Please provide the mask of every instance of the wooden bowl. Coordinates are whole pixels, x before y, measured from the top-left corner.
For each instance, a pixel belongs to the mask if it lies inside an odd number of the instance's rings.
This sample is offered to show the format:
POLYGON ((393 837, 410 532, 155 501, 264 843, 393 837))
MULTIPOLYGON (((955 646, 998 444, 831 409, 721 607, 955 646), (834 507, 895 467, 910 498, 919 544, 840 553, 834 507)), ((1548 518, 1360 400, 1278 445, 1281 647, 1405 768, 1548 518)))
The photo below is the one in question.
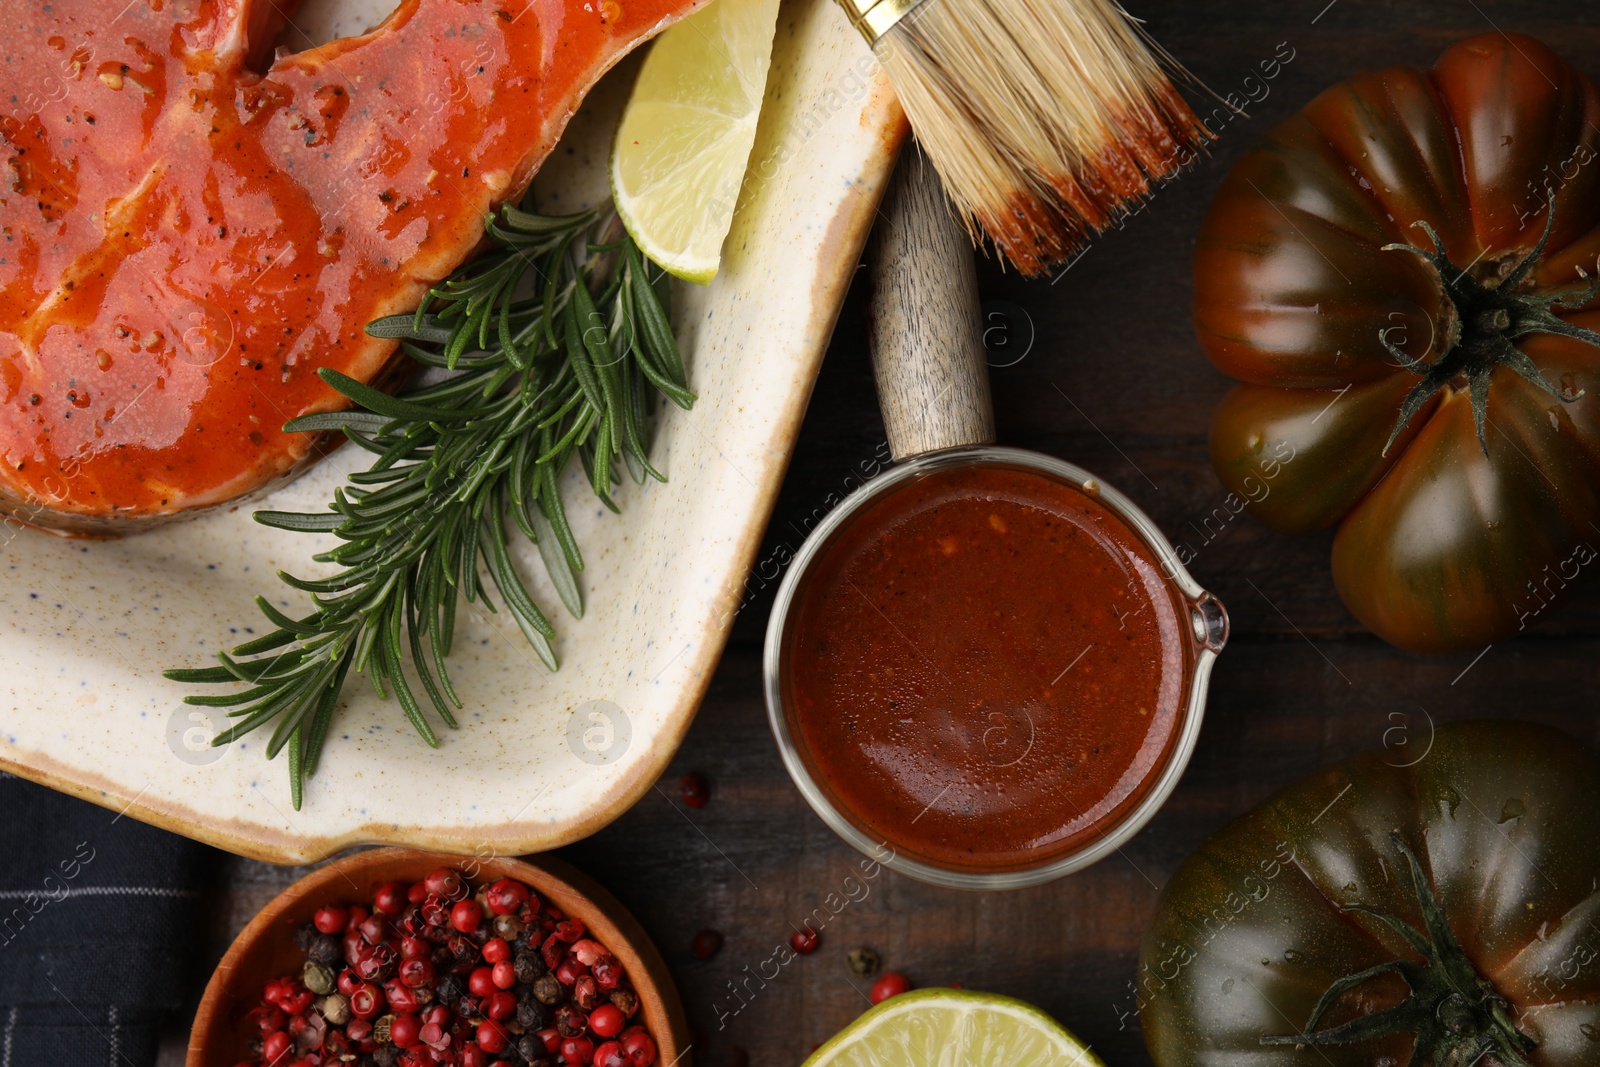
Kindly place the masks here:
POLYGON ((230 1067, 248 1057, 241 1023, 246 1012, 259 1005, 262 987, 270 977, 300 973, 305 959, 293 942, 293 930, 310 921, 316 908, 327 902, 370 904, 375 889, 385 882, 416 882, 438 866, 455 866, 477 887, 505 876, 524 882, 538 895, 584 923, 594 936, 611 950, 624 967, 641 1002, 637 1020, 645 1025, 658 1045, 660 1067, 689 1067, 687 1024, 678 994, 661 956, 640 925, 608 892, 565 862, 553 857, 472 859, 402 848, 385 848, 352 854, 308 874, 278 894, 239 934, 215 970, 202 997, 191 1032, 185 1067, 230 1067))

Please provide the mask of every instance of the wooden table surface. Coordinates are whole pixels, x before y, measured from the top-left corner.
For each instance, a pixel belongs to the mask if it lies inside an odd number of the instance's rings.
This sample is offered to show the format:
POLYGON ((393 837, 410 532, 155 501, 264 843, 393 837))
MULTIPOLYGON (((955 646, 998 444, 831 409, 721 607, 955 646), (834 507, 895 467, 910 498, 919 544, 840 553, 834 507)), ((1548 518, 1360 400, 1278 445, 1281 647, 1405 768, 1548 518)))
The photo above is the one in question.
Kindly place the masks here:
MULTIPOLYGON (((1158 38, 1216 93, 1242 92, 1263 61, 1290 55, 1248 116, 1229 121, 1213 153, 1053 281, 1025 282, 988 264, 979 268, 984 300, 1009 302, 994 325, 995 362, 1013 361, 1031 329, 1033 342, 1019 362, 991 370, 1001 442, 1055 454, 1092 470, 1138 502, 1171 537, 1194 548, 1193 575, 1227 604, 1234 634, 1217 667, 1204 731, 1189 771, 1163 812, 1115 858, 1049 886, 979 895, 928 887, 885 871, 828 921, 817 954, 794 960, 769 981, 746 980, 790 932, 843 887, 858 858, 807 809, 782 769, 766 724, 759 685, 760 645, 775 581, 744 609, 695 725, 659 788, 609 828, 562 852, 631 907, 670 961, 692 1021, 709 1039, 695 1061, 705 1067, 790 1067, 867 1006, 865 983, 851 979, 844 957, 855 946, 870 946, 919 985, 961 983, 1030 999, 1077 1031, 1111 1067, 1148 1065, 1128 985, 1158 890, 1193 846, 1270 792, 1335 759, 1402 738, 1424 743, 1431 722, 1484 715, 1534 718, 1600 743, 1600 603, 1580 587, 1521 639, 1474 657, 1424 658, 1402 653, 1368 636, 1339 603, 1329 572, 1330 535, 1289 538, 1229 513, 1205 452, 1208 417, 1229 383, 1204 360, 1191 330, 1191 253, 1202 214, 1228 167, 1248 144, 1327 85, 1361 68, 1396 63, 1428 65, 1448 43, 1478 32, 1515 29, 1542 37, 1589 74, 1600 77, 1600 7, 1584 2, 1283 0, 1128 0, 1158 38), (709 807, 687 811, 673 783, 687 770, 703 771, 713 785, 709 807), (727 943, 713 960, 695 961, 688 943, 705 926, 722 931, 727 943)), ((845 306, 762 552, 766 575, 881 454, 883 436, 863 341, 860 284, 845 306)), ((210 963, 255 910, 301 871, 226 857, 219 869, 209 912, 210 963)), ((175 1032, 163 1062, 179 1063, 175 1032)))

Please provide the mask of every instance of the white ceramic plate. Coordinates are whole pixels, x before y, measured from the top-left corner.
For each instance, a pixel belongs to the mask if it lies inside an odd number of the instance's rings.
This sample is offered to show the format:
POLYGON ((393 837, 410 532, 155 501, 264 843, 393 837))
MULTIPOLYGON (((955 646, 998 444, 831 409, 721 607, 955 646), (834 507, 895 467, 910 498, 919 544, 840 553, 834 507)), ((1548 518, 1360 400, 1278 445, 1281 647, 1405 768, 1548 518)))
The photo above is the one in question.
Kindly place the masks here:
MULTIPOLYGON (((559 628, 560 672, 548 673, 505 617, 464 610, 450 669, 467 709, 436 751, 421 743, 396 705, 379 700, 363 678, 349 685, 320 768, 308 785, 303 811, 291 810, 285 766, 263 759, 264 734, 216 750, 205 745, 225 719, 179 704, 187 689, 160 677, 163 668, 206 665, 217 649, 264 630, 252 597, 263 593, 292 613, 306 604, 274 578, 280 568, 308 576, 319 539, 267 530, 251 520, 252 509, 318 510, 363 454, 348 448, 266 500, 118 542, 82 542, 0 526, 0 628, 6 713, 0 727, 0 767, 238 853, 286 863, 315 860, 356 842, 390 842, 465 853, 523 853, 572 842, 612 820, 650 788, 679 744, 714 669, 791 450, 815 375, 903 131, 901 112, 867 48, 831 0, 785 0, 758 138, 721 272, 710 287, 679 287, 672 316, 699 402, 690 413, 669 407, 659 425, 652 456, 670 482, 623 489, 621 517, 602 511, 578 476, 569 476, 565 498, 587 563, 585 619, 566 617, 527 545, 519 558, 538 599, 559 628)), ((535 185, 545 210, 577 210, 603 189, 610 130, 635 68, 625 62, 591 94, 535 185)), ((388 13, 386 0, 308 0, 294 21, 314 41, 360 31, 388 13)))

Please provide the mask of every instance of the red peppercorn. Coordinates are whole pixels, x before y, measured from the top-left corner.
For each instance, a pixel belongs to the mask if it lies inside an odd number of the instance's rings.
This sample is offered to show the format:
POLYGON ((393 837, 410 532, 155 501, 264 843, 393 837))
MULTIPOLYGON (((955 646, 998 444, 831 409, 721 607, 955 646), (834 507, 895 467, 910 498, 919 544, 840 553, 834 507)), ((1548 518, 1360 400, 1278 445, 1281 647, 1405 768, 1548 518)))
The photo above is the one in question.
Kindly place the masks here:
POLYGON ((451 925, 458 931, 462 933, 471 933, 476 931, 482 920, 482 910, 476 901, 468 899, 459 901, 453 906, 451 913, 451 925))
POLYGON ((419 904, 426 899, 428 892, 425 882, 415 882, 407 888, 407 898, 410 903, 419 904))
POLYGON ((493 965, 491 973, 492 982, 499 989, 506 990, 515 985, 517 980, 514 965, 508 960, 503 960, 493 965))
POLYGON ((487 1053, 472 1040, 461 1045, 460 1067, 489 1067, 489 1058, 487 1053))
POLYGON ((379 944, 358 955, 355 968, 362 978, 369 981, 382 981, 392 972, 396 954, 387 944, 379 944))
POLYGON ((283 1028, 287 1023, 287 1019, 282 1010, 272 1005, 264 1005, 251 1010, 246 1014, 243 1025, 246 1032, 253 1030, 263 1035, 283 1028))
POLYGON ((475 997, 486 997, 492 994, 498 987, 494 986, 491 967, 476 967, 468 976, 467 982, 469 992, 475 997))
POLYGON ((600 989, 608 991, 615 989, 622 979, 624 972, 619 962, 613 957, 606 955, 596 961, 592 969, 593 975, 600 989))
POLYGON ((547 1052, 554 1053, 559 1050, 562 1038, 558 1030, 551 1028, 545 1028, 536 1032, 535 1036, 540 1041, 547 1052))
POLYGON ((509 1034, 500 1022, 493 1020, 486 1020, 477 1027, 476 1034, 477 1042, 484 1051, 492 1054, 501 1052, 506 1048, 509 1042, 509 1034))
POLYGON ((906 976, 898 972, 886 972, 873 984, 870 998, 874 1006, 892 997, 906 992, 911 988, 910 983, 906 976))
POLYGON ((562 960, 555 970, 556 978, 564 985, 570 987, 574 985, 578 978, 587 975, 587 970, 575 959, 570 957, 562 960))
POLYGON ((572 945, 571 954, 586 967, 591 967, 601 958, 607 954, 603 945, 593 939, 585 938, 577 941, 572 945))
POLYGON ((557 968, 567 953, 567 947, 552 931, 541 946, 541 955, 548 969, 553 970, 557 968))
POLYGON ((431 957, 433 950, 433 946, 421 936, 407 936, 401 939, 399 947, 399 953, 402 961, 431 957))
POLYGON ((723 943, 723 935, 714 929, 702 929, 694 935, 691 945, 692 952, 697 959, 704 960, 709 960, 719 951, 723 943))
POLYGON ((554 935, 570 945, 584 938, 586 931, 583 923, 575 918, 567 918, 558 923, 554 935))
POLYGON ((513 914, 529 899, 529 891, 526 886, 515 880, 503 878, 488 887, 485 897, 490 912, 496 915, 513 914))
POLYGON ((408 887, 400 883, 390 882, 379 887, 374 898, 374 909, 379 912, 390 915, 397 914, 403 910, 408 902, 408 887))
POLYGON ((703 809, 709 801, 710 790, 706 778, 700 772, 689 772, 680 778, 679 783, 680 793, 685 804, 692 809, 703 809))
POLYGON ((572 997, 575 1003, 586 1012, 592 1011, 601 1004, 601 994, 597 984, 591 975, 582 975, 575 981, 573 988, 572 997))
POLYGON ((335 905, 326 905, 317 909, 314 915, 313 924, 320 933, 330 935, 339 933, 344 930, 349 917, 348 909, 335 905))
POLYGON ((420 1040, 421 1022, 415 1014, 396 1014, 390 1025, 390 1038, 393 1043, 402 1048, 409 1048, 418 1044, 420 1040))
POLYGON ((484 1012, 490 1019, 503 1020, 510 1019, 517 1013, 517 999, 515 994, 507 990, 497 990, 484 1001, 484 1012))
POLYGON ((622 1040, 623 1051, 628 1058, 630 1067, 649 1067, 656 1062, 658 1053, 655 1043, 648 1033, 641 1029, 636 1029, 625 1035, 622 1040))
POLYGON ((463 882, 458 871, 448 867, 439 867, 428 874, 424 880, 424 885, 429 893, 449 899, 456 899, 463 892, 463 882))
POLYGON ((592 1063, 594 1067, 631 1067, 619 1041, 607 1041, 595 1048, 592 1063))
POLYGON ((593 1058, 594 1050, 593 1042, 587 1038, 579 1036, 564 1039, 561 1045, 561 1054, 566 1063, 581 1065, 590 1064, 593 1058))
POLYGON ((415 1013, 419 1006, 419 1001, 415 991, 396 980, 392 980, 383 984, 385 996, 390 1008, 397 1013, 415 1013))
POLYGON ((431 894, 423 902, 419 911, 425 925, 434 928, 442 927, 448 924, 450 918, 451 902, 442 896, 431 894))
POLYGON ((607 1004, 599 1007, 589 1015, 589 1024, 594 1033, 603 1038, 616 1037, 626 1025, 626 1016, 615 1006, 607 1004))
POLYGON ((339 971, 336 981, 338 991, 348 997, 352 995, 361 985, 361 980, 355 971, 348 969, 339 971))
POLYGON ((363 921, 358 928, 364 941, 370 945, 376 945, 386 940, 390 932, 390 926, 387 920, 381 915, 372 915, 363 921))
POLYGON ((481 951, 484 961, 490 964, 498 963, 512 958, 512 953, 509 943, 501 937, 491 937, 483 945, 481 951))
POLYGON ((423 956, 417 958, 407 959, 402 962, 398 970, 399 979, 406 987, 417 988, 433 985, 436 977, 436 970, 430 957, 423 956))
POLYGON ((790 945, 797 954, 804 955, 809 955, 816 951, 820 943, 820 933, 815 930, 808 927, 793 933, 789 940, 790 945))
POLYGON ((369 1019, 381 1014, 386 1004, 382 989, 375 984, 368 982, 360 985, 350 996, 350 1007, 353 1014, 360 1018, 369 1019))
POLYGON ((353 905, 348 908, 348 917, 345 929, 350 930, 356 929, 370 914, 368 909, 360 905, 353 905))
POLYGON ((365 1019, 353 1018, 345 1027, 346 1036, 351 1042, 359 1044, 365 1042, 371 1038, 373 1029, 371 1022, 365 1019))
POLYGON ((263 1056, 266 1064, 274 1064, 285 1058, 291 1047, 291 1040, 288 1034, 280 1030, 268 1034, 263 1041, 263 1056))
POLYGON ((290 1015, 301 1015, 309 1008, 314 998, 312 992, 301 987, 298 992, 280 999, 279 1006, 284 1012, 290 1015))

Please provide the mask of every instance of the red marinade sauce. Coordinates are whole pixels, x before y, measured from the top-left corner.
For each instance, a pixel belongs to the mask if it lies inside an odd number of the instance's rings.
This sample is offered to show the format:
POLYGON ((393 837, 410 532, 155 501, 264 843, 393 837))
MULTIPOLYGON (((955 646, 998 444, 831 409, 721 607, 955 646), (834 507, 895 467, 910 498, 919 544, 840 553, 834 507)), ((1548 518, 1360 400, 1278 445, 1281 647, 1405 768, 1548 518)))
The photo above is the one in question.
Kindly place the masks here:
POLYGON ((939 469, 897 487, 853 516, 814 560, 785 635, 785 703, 795 741, 818 782, 856 827, 902 854, 943 868, 997 871, 1041 866, 1096 839, 1143 798, 1179 732, 1193 659, 1186 609, 1149 546, 1091 492, 1032 470, 994 464, 939 469))

